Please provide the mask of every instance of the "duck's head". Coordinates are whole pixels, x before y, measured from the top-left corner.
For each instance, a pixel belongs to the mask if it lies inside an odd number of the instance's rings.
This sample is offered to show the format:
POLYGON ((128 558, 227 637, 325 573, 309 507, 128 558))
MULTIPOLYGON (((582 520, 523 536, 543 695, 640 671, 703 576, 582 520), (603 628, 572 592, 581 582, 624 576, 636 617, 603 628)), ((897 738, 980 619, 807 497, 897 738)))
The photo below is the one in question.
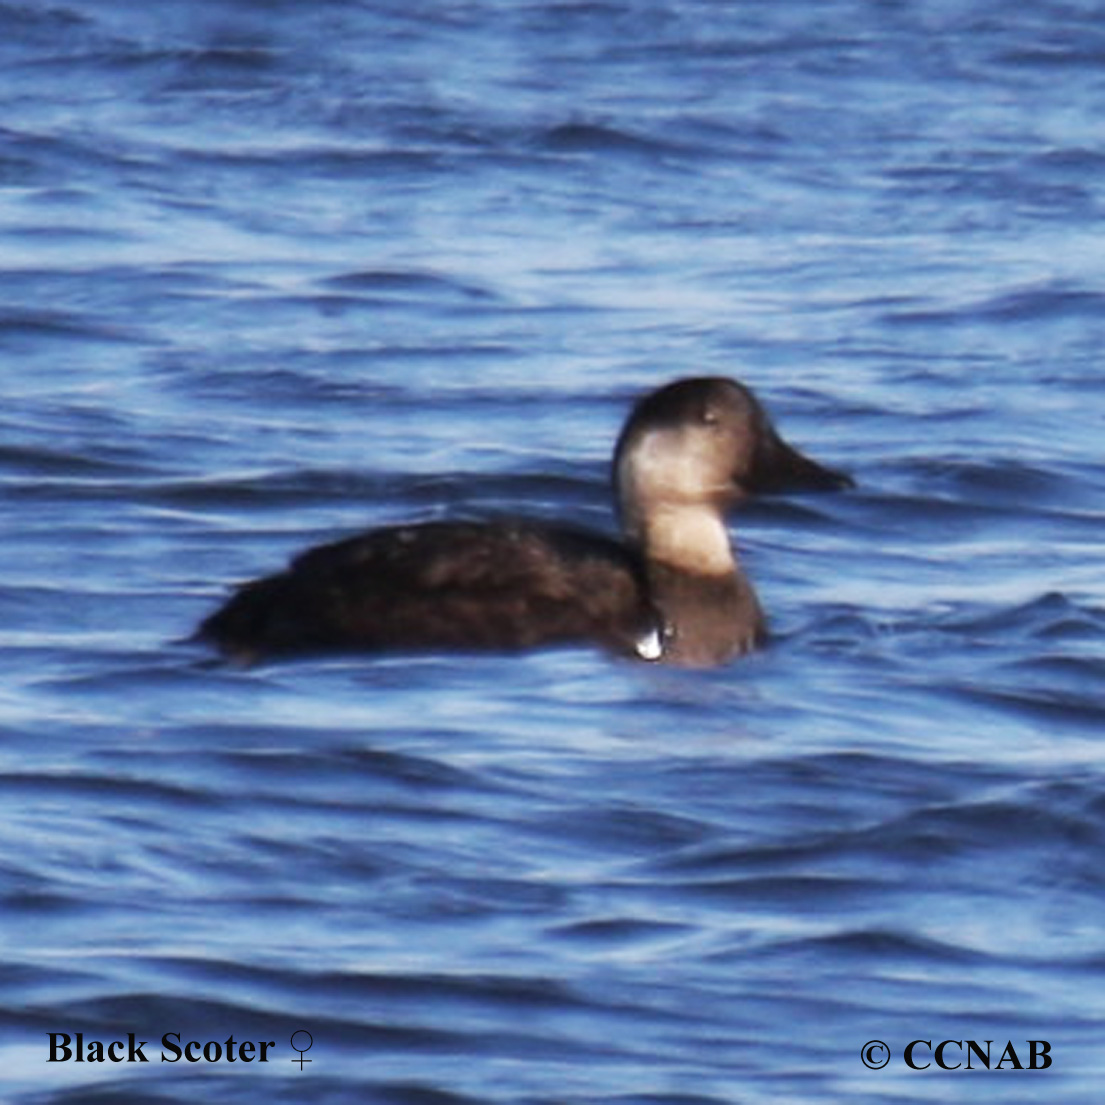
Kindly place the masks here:
POLYGON ((623 525, 629 537, 640 538, 651 516, 707 510, 716 516, 747 495, 801 489, 834 489, 852 486, 852 478, 821 465, 800 453, 781 438, 754 394, 738 382, 724 377, 702 377, 679 380, 648 394, 635 405, 621 433, 614 455, 614 477, 623 525))

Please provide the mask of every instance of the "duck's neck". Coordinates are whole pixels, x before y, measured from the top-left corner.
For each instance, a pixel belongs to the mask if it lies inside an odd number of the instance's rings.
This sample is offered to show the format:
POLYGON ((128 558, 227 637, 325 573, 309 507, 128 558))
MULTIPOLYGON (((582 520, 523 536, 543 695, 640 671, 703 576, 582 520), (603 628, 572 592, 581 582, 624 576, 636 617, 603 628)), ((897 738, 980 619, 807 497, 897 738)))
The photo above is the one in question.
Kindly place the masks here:
POLYGON ((754 648, 765 636, 764 620, 756 595, 739 569, 722 515, 709 509, 672 509, 651 512, 646 522, 630 534, 642 552, 651 600, 662 623, 659 658, 669 663, 690 666, 713 666, 754 648))
POLYGON ((698 576, 727 577, 737 572, 737 563, 724 519, 720 512, 699 506, 688 507, 676 505, 655 510, 633 527, 632 536, 640 548, 646 563, 660 563, 672 570, 698 576))

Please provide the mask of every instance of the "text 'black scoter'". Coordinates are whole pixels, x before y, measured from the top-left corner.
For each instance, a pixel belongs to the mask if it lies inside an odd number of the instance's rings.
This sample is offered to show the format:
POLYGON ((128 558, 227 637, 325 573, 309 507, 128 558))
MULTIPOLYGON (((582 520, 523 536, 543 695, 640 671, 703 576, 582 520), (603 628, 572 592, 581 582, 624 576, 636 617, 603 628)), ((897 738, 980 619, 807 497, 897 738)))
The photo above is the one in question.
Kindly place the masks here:
POLYGON ((638 401, 620 434, 613 458, 613 478, 623 537, 620 542, 586 530, 534 521, 437 522, 382 528, 304 552, 281 573, 246 584, 201 625, 198 635, 238 662, 327 651, 508 650, 593 642, 621 654, 678 665, 703 667, 721 664, 754 648, 765 639, 765 619, 754 590, 738 565, 725 523, 725 512, 751 493, 807 489, 837 489, 853 485, 850 478, 805 457, 781 438, 751 390, 725 377, 677 380, 638 401))

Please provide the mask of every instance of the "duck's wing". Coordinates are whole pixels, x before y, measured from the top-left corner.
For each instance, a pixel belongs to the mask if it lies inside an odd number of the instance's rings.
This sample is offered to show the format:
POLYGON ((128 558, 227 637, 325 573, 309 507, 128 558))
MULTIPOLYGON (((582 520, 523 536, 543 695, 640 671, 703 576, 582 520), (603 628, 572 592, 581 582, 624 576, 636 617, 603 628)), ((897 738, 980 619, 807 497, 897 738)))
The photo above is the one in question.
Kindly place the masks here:
POLYGON ((377 530, 306 551, 294 560, 286 572, 245 585, 201 627, 201 633, 224 651, 248 659, 268 654, 338 649, 514 649, 574 641, 592 641, 629 653, 651 623, 639 562, 628 549, 598 534, 534 523, 504 522, 492 524, 434 523, 377 530))

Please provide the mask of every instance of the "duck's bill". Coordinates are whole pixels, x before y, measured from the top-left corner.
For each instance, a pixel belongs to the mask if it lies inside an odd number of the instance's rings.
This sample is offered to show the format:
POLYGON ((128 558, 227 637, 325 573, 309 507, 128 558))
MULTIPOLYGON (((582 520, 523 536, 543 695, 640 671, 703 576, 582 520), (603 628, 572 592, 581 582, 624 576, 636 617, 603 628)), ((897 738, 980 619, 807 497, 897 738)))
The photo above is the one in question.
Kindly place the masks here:
POLYGON ((756 494, 809 490, 836 490, 854 487, 856 482, 847 474, 827 467, 806 456, 783 440, 775 431, 771 430, 761 438, 750 473, 741 483, 746 492, 756 494))

